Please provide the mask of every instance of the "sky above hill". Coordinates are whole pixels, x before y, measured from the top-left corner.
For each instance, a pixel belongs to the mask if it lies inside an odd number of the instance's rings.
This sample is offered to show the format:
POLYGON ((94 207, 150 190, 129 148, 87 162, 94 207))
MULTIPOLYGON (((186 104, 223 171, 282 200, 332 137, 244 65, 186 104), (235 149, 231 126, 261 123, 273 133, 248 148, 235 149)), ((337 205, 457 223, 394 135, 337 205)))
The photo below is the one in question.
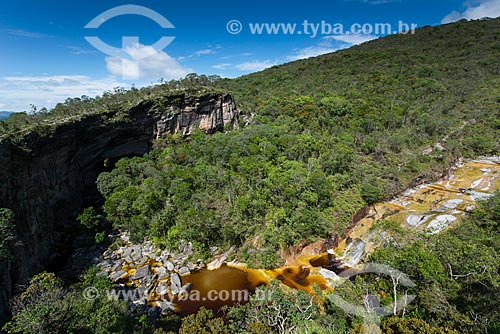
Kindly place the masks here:
POLYGON ((427 25, 437 25, 458 20, 500 16, 500 0, 461 1, 457 0, 342 0, 291 2, 282 3, 258 0, 248 1, 228 1, 224 0, 202 1, 134 0, 71 0, 19 0, 10 2, 2 1, 0 13, 0 110, 22 111, 29 110, 31 105, 51 107, 67 98, 84 95, 95 96, 115 87, 139 87, 165 80, 177 79, 191 72, 210 75, 215 74, 225 77, 236 77, 278 64, 331 52, 399 31, 427 25))

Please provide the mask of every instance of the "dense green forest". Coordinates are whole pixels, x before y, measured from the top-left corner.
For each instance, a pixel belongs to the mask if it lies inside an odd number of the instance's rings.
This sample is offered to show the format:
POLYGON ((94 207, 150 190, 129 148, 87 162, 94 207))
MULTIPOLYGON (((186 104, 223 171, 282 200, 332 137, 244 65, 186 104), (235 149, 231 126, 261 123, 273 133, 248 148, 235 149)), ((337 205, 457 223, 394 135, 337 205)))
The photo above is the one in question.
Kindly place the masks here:
MULTIPOLYGON (((69 99, 50 111, 42 110, 32 114, 16 114, 0 124, 0 136, 17 138, 27 130, 50 134, 46 128, 92 113, 116 112, 120 114, 141 100, 185 91, 189 94, 220 90, 232 92, 246 117, 246 123, 230 131, 208 135, 198 131, 188 138, 172 135, 156 142, 154 150, 143 157, 126 158, 117 162, 114 169, 99 176, 96 185, 106 200, 102 208, 88 209, 79 217, 80 221, 90 223, 99 235, 109 222, 114 228, 129 232, 134 242, 148 237, 161 247, 175 247, 180 240, 189 240, 194 244, 197 256, 209 259, 211 246, 223 249, 236 246, 235 257, 257 268, 280 265, 279 250, 306 240, 311 241, 344 231, 354 213, 364 206, 387 199, 408 187, 416 180, 435 180, 459 158, 499 154, 500 122, 500 19, 465 22, 419 29, 415 35, 394 35, 331 54, 290 63, 231 80, 197 75, 143 89, 117 90, 98 98, 69 99), (439 143, 432 152, 424 150, 439 143)), ((400 235, 400 243, 376 251, 371 260, 389 264, 408 274, 417 285, 412 293, 418 296, 403 316, 384 319, 382 325, 384 333, 500 333, 499 284, 500 198, 497 194, 456 227, 436 236, 400 235)), ((155 324, 149 324, 145 315, 128 314, 124 303, 99 300, 92 303, 81 298, 81 290, 90 283, 104 290, 111 285, 91 270, 83 276, 81 282, 68 288, 52 273, 34 277, 29 288, 15 300, 14 317, 5 328, 9 333, 153 333, 270 333, 362 333, 361 319, 346 315, 324 297, 325 303, 311 302, 310 296, 272 286, 274 308, 256 299, 247 305, 226 310, 226 317, 220 318, 206 310, 185 318, 167 317, 155 324), (285 319, 282 324, 269 320, 275 318, 285 319)), ((390 305, 393 287, 390 279, 380 279, 366 275, 345 283, 337 292, 361 304, 365 290, 380 291, 383 303, 390 305)))
MULTIPOLYGON (((53 274, 43 273, 34 277, 26 291, 13 300, 14 318, 3 328, 9 333, 165 333, 199 334, 239 333, 243 334, 290 333, 347 334, 364 333, 363 319, 347 314, 333 303, 331 295, 324 295, 322 304, 303 291, 296 292, 276 284, 261 288, 270 292, 270 299, 253 299, 243 306, 224 309, 220 315, 202 308, 197 314, 181 318, 175 315, 163 317, 152 325, 145 314, 128 313, 126 302, 106 298, 106 291, 112 287, 107 277, 96 275, 99 269, 93 268, 83 275, 80 282, 68 287, 53 274), (82 291, 89 286, 95 287, 103 297, 92 300, 85 299, 82 291)), ((401 287, 397 289, 396 298, 403 298, 407 294, 415 295, 416 299, 406 307, 404 315, 381 318, 382 333, 421 334, 500 333, 500 279, 498 271, 500 267, 500 194, 483 203, 459 225, 440 234, 431 236, 419 235, 411 236, 416 242, 402 247, 394 245, 404 243, 408 234, 399 234, 394 244, 389 244, 375 253, 371 260, 392 265, 408 274, 416 286, 406 291, 401 287)), ((382 305, 392 304, 394 282, 388 277, 368 274, 343 282, 333 293, 356 305, 362 305, 367 291, 378 291, 382 305)))
POLYGON ((157 148, 145 157, 122 160, 112 172, 100 174, 98 187, 106 199, 104 210, 116 228, 128 230, 140 241, 146 235, 167 246, 182 239, 195 241, 201 253, 211 246, 239 246, 244 259, 255 265, 275 265, 277 251, 306 239, 325 237, 332 231, 343 231, 353 213, 365 205, 380 201, 400 192, 418 178, 431 180, 437 177, 458 158, 496 154, 499 148, 500 93, 497 60, 500 55, 498 36, 499 20, 470 22, 420 30, 416 36, 393 36, 332 54, 281 66, 222 83, 225 88, 234 92, 244 109, 255 113, 250 126, 211 136, 199 133, 186 140, 174 136, 156 144, 157 148), (425 155, 423 149, 440 142, 444 148, 425 155), (474 41, 474 47, 467 47, 468 40, 474 41))

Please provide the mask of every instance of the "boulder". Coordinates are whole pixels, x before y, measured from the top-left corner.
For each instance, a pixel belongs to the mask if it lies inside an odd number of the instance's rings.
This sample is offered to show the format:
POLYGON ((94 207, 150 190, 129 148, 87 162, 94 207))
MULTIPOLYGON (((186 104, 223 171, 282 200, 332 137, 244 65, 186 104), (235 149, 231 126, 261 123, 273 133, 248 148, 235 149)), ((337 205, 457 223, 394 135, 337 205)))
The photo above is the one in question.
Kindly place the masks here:
POLYGON ((179 270, 179 274, 181 275, 185 275, 190 274, 190 271, 188 267, 181 267, 179 270))
POLYGON ((99 268, 101 268, 101 270, 106 271, 110 270, 113 266, 114 262, 110 260, 107 260, 100 262, 98 265, 99 268))
POLYGON ((110 278, 112 282, 115 282, 121 279, 123 279, 128 276, 128 273, 122 270, 119 271, 111 274, 110 278))
POLYGON ((182 282, 180 277, 177 273, 173 273, 171 276, 171 280, 172 286, 177 286, 175 287, 180 288, 182 286, 182 282))
POLYGON ((119 260, 114 263, 114 265, 111 270, 114 272, 116 272, 120 270, 122 269, 120 268, 122 268, 124 264, 124 260, 120 260, 122 259, 119 260))
POLYGON ((179 263, 183 262, 185 260, 186 256, 187 255, 181 254, 175 254, 173 257, 174 262, 179 263))
POLYGON ((165 267, 159 267, 155 269, 159 280, 169 277, 169 274, 165 267))
POLYGON ((142 254, 143 253, 139 251, 137 252, 132 253, 131 258, 133 262, 138 262, 143 258, 142 254))
POLYGON ((103 254, 102 257, 105 259, 111 259, 113 258, 115 254, 111 250, 107 249, 103 254))
POLYGON ((168 293, 169 289, 169 287, 162 284, 161 284, 157 286, 156 290, 156 294, 160 295, 164 295, 168 293))
POLYGON ((174 270, 175 268, 173 263, 169 261, 168 260, 165 264, 165 268, 166 267, 169 272, 170 270, 170 272, 174 270))
POLYGON ((170 291, 171 291, 173 295, 175 295, 179 294, 180 290, 180 287, 178 285, 172 284, 170 287, 170 291))
POLYGON ((146 276, 150 274, 150 267, 151 266, 148 265, 138 268, 132 277, 132 280, 142 279, 146 277, 146 276))
POLYGON ((230 254, 234 251, 234 247, 231 247, 231 248, 222 254, 218 256, 211 262, 207 265, 207 268, 210 270, 214 270, 220 268, 222 265, 226 260, 229 254, 230 254))

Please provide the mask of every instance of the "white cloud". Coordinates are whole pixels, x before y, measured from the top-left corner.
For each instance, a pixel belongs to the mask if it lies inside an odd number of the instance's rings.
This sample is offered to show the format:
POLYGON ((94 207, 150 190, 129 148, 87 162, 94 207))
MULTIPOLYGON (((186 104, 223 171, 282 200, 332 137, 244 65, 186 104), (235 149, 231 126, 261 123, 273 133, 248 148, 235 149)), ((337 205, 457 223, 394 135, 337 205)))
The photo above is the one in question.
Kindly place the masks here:
POLYGON ((215 52, 215 50, 209 49, 202 49, 204 50, 199 50, 194 53, 195 55, 199 56, 203 55, 207 55, 214 54, 215 52))
POLYGON ((292 61, 309 58, 319 56, 325 54, 334 52, 344 48, 359 44, 378 38, 378 36, 371 35, 355 34, 346 34, 342 35, 337 35, 327 36, 323 37, 320 41, 317 46, 312 46, 296 50, 290 55, 285 58, 288 61, 292 61))
POLYGON ((195 57, 199 57, 203 56, 210 55, 217 53, 217 50, 222 49, 222 46, 218 45, 217 45, 213 47, 209 44, 208 48, 199 50, 192 53, 186 56, 181 56, 177 58, 177 60, 182 61, 189 60, 195 57))
POLYGON ((10 35, 19 37, 34 38, 49 38, 53 36, 51 36, 43 33, 27 31, 22 29, 8 29, 7 32, 10 35))
POLYGON ((76 55, 84 55, 95 54, 98 52, 95 50, 91 50, 82 48, 78 46, 71 46, 67 45, 62 47, 71 50, 71 54, 76 55))
POLYGON ((343 35, 335 35, 323 37, 323 40, 333 40, 343 42, 352 45, 356 45, 364 43, 378 38, 378 36, 371 35, 357 34, 345 34, 343 35))
POLYGON ((232 66, 232 64, 224 63, 223 64, 219 64, 215 65, 212 66, 213 69, 223 70, 228 68, 232 66))
POLYGON ((310 47, 307 47, 296 51, 292 54, 286 57, 287 61, 292 61, 314 57, 328 53, 330 53, 334 52, 338 50, 337 48, 333 48, 320 46, 314 46, 310 47))
POLYGON ((30 109, 30 103, 40 107, 45 107, 50 108, 59 102, 63 102, 69 97, 78 97, 85 95, 93 97, 102 94, 104 91, 111 90, 116 87, 122 87, 129 88, 128 84, 117 81, 115 78, 109 77, 101 79, 93 79, 87 76, 79 75, 57 75, 53 76, 21 76, 5 77, 0 80, 0 95, 2 99, 3 108, 12 111, 24 111, 30 109))
POLYGON ((241 63, 235 66, 239 71, 251 71, 251 72, 264 70, 263 69, 271 67, 277 64, 275 61, 267 60, 262 61, 254 60, 256 61, 252 61, 241 63))
POLYGON ((473 4, 469 5, 467 9, 463 12, 455 11, 452 12, 442 19, 441 23, 445 24, 463 19, 480 19, 485 17, 489 17, 493 18, 500 17, 500 0, 476 0, 473 4))
POLYGON ((457 11, 454 11, 452 12, 442 19, 441 23, 444 24, 454 22, 459 20, 462 18, 463 18, 461 13, 457 11))
POLYGON ((179 79, 194 71, 184 67, 173 58, 163 51, 157 50, 150 46, 145 46, 141 44, 136 45, 125 49, 130 59, 119 57, 106 57, 106 68, 110 74, 121 77, 125 79, 151 79, 156 80, 162 78, 166 80, 179 79))

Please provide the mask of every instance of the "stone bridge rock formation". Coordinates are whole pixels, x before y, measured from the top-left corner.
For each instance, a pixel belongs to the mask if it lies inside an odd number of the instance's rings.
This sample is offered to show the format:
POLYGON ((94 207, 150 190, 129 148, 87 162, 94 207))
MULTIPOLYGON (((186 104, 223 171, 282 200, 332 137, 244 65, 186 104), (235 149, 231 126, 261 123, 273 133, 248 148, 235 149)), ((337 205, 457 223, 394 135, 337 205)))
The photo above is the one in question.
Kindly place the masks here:
POLYGON ((238 111, 230 94, 208 94, 194 97, 179 95, 144 101, 126 111, 125 121, 113 119, 116 113, 94 114, 83 116, 77 121, 53 124, 51 134, 43 136, 33 132, 23 136, 22 145, 11 143, 9 139, 0 140, 0 207, 9 208, 15 213, 18 240, 14 248, 14 257, 9 261, 0 262, 0 318, 8 313, 7 303, 14 291, 16 284, 27 282, 32 275, 46 268, 50 262, 58 261, 55 250, 64 243, 72 223, 84 205, 91 201, 90 197, 97 195, 95 182, 99 173, 104 170, 104 162, 110 159, 115 160, 121 157, 146 154, 151 148, 154 140, 173 133, 189 135, 196 127, 208 133, 223 131, 225 124, 237 125, 238 111))

